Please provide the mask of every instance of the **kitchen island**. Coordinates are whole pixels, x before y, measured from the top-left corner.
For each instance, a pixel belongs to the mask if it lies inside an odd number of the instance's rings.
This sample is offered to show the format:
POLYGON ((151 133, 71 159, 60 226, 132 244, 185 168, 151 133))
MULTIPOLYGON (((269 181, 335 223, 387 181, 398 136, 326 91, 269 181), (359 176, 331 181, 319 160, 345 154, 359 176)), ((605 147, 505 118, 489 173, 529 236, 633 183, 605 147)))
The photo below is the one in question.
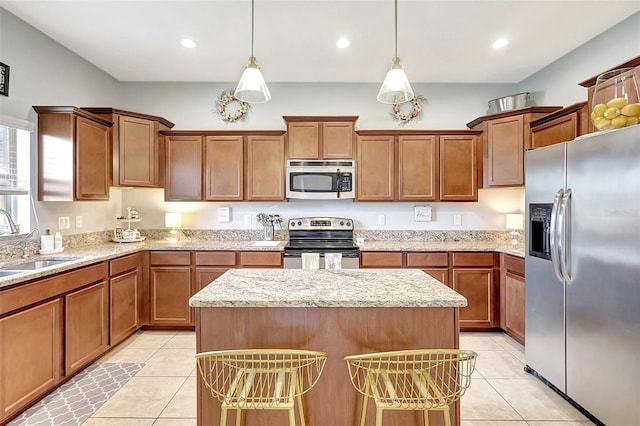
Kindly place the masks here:
MULTIPOLYGON (((344 356, 362 353, 421 348, 459 348, 458 308, 468 304, 465 298, 421 271, 408 269, 327 270, 235 269, 227 272, 190 299, 190 305, 196 308, 197 352, 228 349, 255 348, 293 348, 326 351, 329 355, 323 374, 315 387, 303 396, 308 426, 359 425, 361 397, 351 385, 344 356)), ((220 403, 214 399, 198 376, 198 392, 197 409, 198 425, 219 424, 220 403)), ((279 411, 262 411, 243 414, 247 426, 279 425, 286 423, 286 413, 279 411)), ((402 426, 422 425, 422 414, 411 412, 385 413, 384 425, 389 426, 402 426)), ((452 424, 460 424, 459 403, 451 409, 452 424)), ((431 425, 443 425, 441 414, 431 414, 431 425)), ((369 404, 368 422, 373 425, 374 417, 373 404, 369 404)))

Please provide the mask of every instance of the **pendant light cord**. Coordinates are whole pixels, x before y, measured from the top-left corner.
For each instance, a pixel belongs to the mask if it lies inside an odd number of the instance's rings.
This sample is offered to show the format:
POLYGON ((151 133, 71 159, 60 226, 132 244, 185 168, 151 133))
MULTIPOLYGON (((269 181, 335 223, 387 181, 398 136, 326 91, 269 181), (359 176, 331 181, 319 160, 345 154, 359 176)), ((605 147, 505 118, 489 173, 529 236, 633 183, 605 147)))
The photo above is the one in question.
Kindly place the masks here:
POLYGON ((251 16, 252 14, 251 25, 252 26, 251 33, 251 57, 255 56, 254 55, 254 0, 252 0, 252 11, 251 16))
POLYGON ((397 51, 398 29, 398 0, 395 0, 395 36, 394 53, 395 51, 394 57, 398 58, 397 51))

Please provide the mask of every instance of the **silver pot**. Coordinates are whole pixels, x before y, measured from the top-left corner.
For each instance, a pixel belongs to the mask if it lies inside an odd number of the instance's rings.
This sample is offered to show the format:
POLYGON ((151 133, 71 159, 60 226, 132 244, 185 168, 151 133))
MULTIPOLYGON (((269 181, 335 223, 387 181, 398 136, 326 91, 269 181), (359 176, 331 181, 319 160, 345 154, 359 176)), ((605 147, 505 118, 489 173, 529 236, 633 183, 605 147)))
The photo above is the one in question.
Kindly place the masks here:
POLYGON ((525 108, 530 96, 529 92, 522 93, 516 94, 490 100, 488 103, 489 109, 489 113, 494 113, 518 109, 525 108))

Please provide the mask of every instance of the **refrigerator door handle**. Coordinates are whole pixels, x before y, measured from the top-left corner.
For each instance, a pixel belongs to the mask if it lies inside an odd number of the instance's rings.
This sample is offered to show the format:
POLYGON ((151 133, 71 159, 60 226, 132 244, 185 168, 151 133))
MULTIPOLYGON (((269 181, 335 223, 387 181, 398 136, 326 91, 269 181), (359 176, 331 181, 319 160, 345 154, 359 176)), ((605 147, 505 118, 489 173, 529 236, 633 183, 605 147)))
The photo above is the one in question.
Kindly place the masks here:
POLYGON ((558 213, 558 221, 560 226, 558 228, 558 243, 559 263, 561 275, 568 284, 571 284, 570 261, 570 252, 569 248, 571 223, 570 210, 570 202, 572 191, 569 187, 563 194, 558 213))
POLYGON ((564 190, 560 189, 555 196, 552 209, 550 221, 550 253, 554 272, 559 281, 563 282, 564 280, 561 272, 559 263, 560 261, 559 257, 558 227, 558 210, 564 194, 564 190))

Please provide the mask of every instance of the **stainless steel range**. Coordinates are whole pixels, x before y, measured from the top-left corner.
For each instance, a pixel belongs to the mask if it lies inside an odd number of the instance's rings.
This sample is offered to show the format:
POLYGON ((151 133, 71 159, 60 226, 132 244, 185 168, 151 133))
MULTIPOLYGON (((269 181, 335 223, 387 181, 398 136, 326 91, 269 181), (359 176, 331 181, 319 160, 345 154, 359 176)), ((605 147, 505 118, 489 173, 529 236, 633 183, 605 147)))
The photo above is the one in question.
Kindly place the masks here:
POLYGON ((289 243, 284 249, 284 269, 302 268, 302 253, 318 253, 320 257, 320 268, 325 268, 324 253, 342 253, 342 269, 354 269, 359 267, 359 248, 353 243, 353 220, 346 218, 310 217, 305 218, 293 218, 288 221, 289 243))

